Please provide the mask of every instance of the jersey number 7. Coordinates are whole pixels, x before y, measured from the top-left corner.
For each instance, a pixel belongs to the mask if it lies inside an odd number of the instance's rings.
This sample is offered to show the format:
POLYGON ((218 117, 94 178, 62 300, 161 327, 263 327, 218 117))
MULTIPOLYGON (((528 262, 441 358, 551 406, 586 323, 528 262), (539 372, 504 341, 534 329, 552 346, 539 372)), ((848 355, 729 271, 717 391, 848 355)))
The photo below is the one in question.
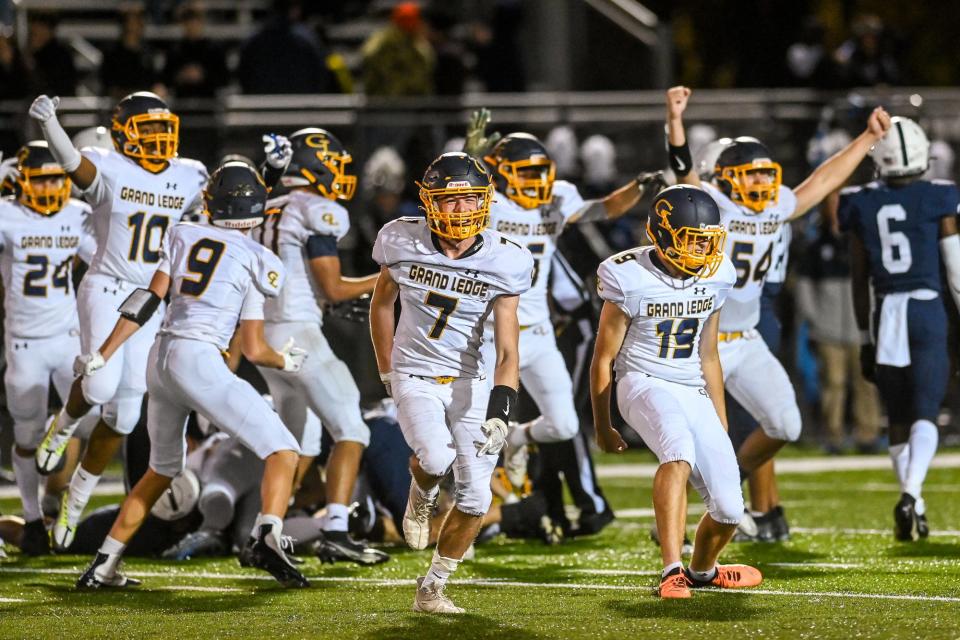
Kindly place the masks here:
POLYGON ((427 306, 435 307, 439 309, 439 314, 433 326, 427 335, 431 339, 439 339, 446 327, 449 317, 457 307, 459 300, 453 297, 445 296, 433 291, 427 293, 424 301, 427 306))

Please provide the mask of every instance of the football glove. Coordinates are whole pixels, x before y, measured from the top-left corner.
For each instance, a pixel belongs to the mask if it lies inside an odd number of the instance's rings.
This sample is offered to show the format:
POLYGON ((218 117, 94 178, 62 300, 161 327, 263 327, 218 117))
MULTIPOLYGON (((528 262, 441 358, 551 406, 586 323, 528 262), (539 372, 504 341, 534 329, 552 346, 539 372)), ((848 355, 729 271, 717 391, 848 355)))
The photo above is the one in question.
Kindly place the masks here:
POLYGON ((45 123, 56 116, 56 111, 59 105, 60 101, 59 97, 55 97, 51 98, 45 95, 40 95, 34 100, 29 109, 29 115, 40 123, 45 123))
POLYGON ((76 376, 88 376, 92 375, 98 370, 105 366, 105 360, 98 350, 89 354, 83 354, 76 357, 73 366, 73 371, 76 376))
POLYGON ((360 323, 366 323, 369 319, 371 296, 365 293, 363 296, 337 303, 326 303, 324 306, 324 314, 350 321, 360 323))
POLYGON ((274 169, 285 169, 289 163, 293 154, 292 145, 287 137, 277 134, 270 133, 262 136, 267 164, 274 169))
POLYGON ((14 156, 0 162, 0 187, 5 186, 11 188, 15 180, 19 177, 19 173, 17 170, 18 158, 14 156))
POLYGON ((484 107, 473 112, 470 119, 467 130, 464 144, 463 151, 474 158, 481 158, 492 149, 501 138, 501 134, 495 131, 488 136, 485 135, 485 130, 491 119, 491 114, 489 110, 484 107))
POLYGON ((283 371, 288 372, 298 372, 302 369, 303 364, 307 357, 307 352, 303 349, 294 346, 294 340, 291 336, 279 352, 284 361, 283 371))
POLYGON ((508 431, 507 423, 499 418, 489 418, 481 424, 481 431, 486 438, 484 442, 475 441, 474 443, 477 450, 477 457, 481 457, 485 455, 499 455, 506 443, 508 431))
POLYGON ((860 357, 861 373, 866 380, 872 383, 876 383, 876 357, 875 346, 870 343, 861 344, 860 351, 860 357))
POLYGON ((642 172, 635 177, 641 192, 649 191, 655 193, 667 186, 667 181, 665 180, 663 171, 655 171, 651 172, 642 172))
POLYGON ((391 374, 389 372, 385 373, 381 372, 379 375, 381 383, 384 385, 387 395, 392 398, 391 378, 391 374))

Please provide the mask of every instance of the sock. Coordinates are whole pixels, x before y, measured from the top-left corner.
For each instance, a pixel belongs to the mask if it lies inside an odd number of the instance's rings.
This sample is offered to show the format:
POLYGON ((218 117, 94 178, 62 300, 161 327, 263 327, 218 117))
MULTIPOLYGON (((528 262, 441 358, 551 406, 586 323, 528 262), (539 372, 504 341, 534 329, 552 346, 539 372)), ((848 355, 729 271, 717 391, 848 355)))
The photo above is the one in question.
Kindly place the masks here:
POLYGON ((901 488, 901 493, 905 491, 905 483, 906 475, 909 459, 909 442, 897 444, 891 444, 889 447, 889 452, 893 465, 894 470, 901 488))
POLYGON ((422 584, 425 589, 429 584, 438 587, 442 587, 446 582, 449 577, 458 567, 461 560, 440 556, 438 551, 435 551, 430 569, 427 574, 422 584))
POLYGON ((93 490, 99 482, 100 476, 91 473, 83 469, 82 465, 78 465, 71 480, 68 492, 68 519, 73 523, 78 522, 89 500, 93 490))
POLYGON ((259 537, 261 525, 269 525, 272 527, 271 534, 275 534, 279 538, 282 528, 282 519, 276 515, 259 513, 255 521, 251 534, 252 537, 257 538, 259 537))
POLYGON ((670 573, 676 569, 682 569, 682 562, 675 562, 665 566, 663 570, 661 575, 661 579, 666 578, 670 573))
POLYGON ((70 416, 65 407, 63 407, 59 412, 56 420, 58 432, 65 432, 70 431, 72 434, 72 429, 74 426, 83 416, 76 417, 70 416))
POLYGON ((106 577, 114 575, 121 556, 127 545, 108 535, 104 540, 98 552, 108 556, 107 561, 96 570, 99 574, 106 577))
POLYGON ((909 463, 906 470, 904 485, 904 491, 917 499, 921 498, 922 486, 933 458, 936 453, 938 442, 938 428, 928 420, 918 420, 912 425, 909 440, 909 463))
POLYGON ((439 491, 439 484, 433 487, 430 491, 424 491, 414 479, 414 483, 418 490, 419 494, 422 499, 427 499, 431 500, 438 495, 439 491))
POLYGON ((694 570, 688 567, 687 572, 690 577, 700 582, 711 582, 717 574, 717 569, 715 565, 714 567, 707 571, 703 572, 694 570))
POLYGON ((348 530, 349 516, 348 508, 346 505, 337 503, 327 503, 327 513, 323 527, 323 531, 336 531, 345 532, 348 530))
POLYGON ((19 455, 15 446, 12 455, 12 460, 16 482, 20 495, 23 508, 24 521, 31 522, 42 518, 42 513, 40 505, 40 476, 36 469, 34 455, 23 456, 19 455))

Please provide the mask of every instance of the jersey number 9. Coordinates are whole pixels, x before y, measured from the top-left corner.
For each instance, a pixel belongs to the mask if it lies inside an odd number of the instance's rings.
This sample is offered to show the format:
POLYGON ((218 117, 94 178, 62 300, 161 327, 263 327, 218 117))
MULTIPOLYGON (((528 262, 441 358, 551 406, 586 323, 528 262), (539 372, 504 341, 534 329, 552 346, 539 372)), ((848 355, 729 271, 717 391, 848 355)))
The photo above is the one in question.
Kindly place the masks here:
POLYGON ((180 293, 197 297, 203 294, 208 286, 225 248, 224 243, 207 238, 203 238, 195 243, 190 249, 187 260, 187 270, 199 277, 195 278, 184 277, 181 282, 180 293))

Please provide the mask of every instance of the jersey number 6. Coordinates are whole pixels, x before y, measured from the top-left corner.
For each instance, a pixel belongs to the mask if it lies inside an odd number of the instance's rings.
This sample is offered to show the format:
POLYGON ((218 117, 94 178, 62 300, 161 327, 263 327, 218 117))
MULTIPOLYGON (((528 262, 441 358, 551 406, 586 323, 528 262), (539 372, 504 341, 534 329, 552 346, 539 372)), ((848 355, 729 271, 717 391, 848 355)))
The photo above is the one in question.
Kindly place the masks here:
POLYGON ((198 274, 199 278, 189 278, 185 276, 181 282, 180 293, 197 297, 203 294, 208 286, 225 248, 223 243, 207 238, 203 238, 195 243, 190 249, 187 260, 187 268, 190 273, 198 274))

